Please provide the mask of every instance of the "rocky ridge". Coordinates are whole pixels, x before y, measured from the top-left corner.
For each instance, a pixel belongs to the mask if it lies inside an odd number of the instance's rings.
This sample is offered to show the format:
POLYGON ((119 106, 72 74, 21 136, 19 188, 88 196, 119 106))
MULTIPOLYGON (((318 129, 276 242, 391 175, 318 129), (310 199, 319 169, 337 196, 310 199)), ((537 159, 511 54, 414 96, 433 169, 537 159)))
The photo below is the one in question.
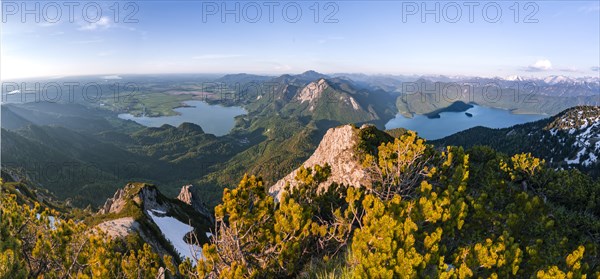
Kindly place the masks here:
POLYGON ((165 210, 164 206, 158 202, 158 197, 159 193, 155 186, 145 184, 140 186, 139 184, 134 183, 130 183, 123 188, 116 191, 113 197, 108 199, 98 212, 99 214, 120 213, 124 208, 129 199, 133 200, 137 204, 143 206, 143 210, 165 210))
MULTIPOLYGON (((327 181, 323 182, 319 187, 326 187, 334 183, 342 184, 357 187, 362 186, 368 186, 369 181, 367 178, 367 174, 361 164, 356 155, 355 148, 358 142, 358 132, 367 126, 364 126, 359 129, 349 125, 345 125, 338 127, 329 129, 310 158, 302 164, 305 168, 328 164, 331 168, 331 174, 327 181)), ((276 197, 280 196, 287 183, 293 188, 298 185, 294 178, 295 178, 298 168, 270 187, 269 193, 276 197)))
POLYGON ((564 158, 565 163, 569 165, 580 164, 585 167, 589 167, 598 163, 598 158, 600 155, 600 107, 588 106, 582 106, 568 110, 558 115, 550 124, 545 127, 545 130, 549 131, 551 137, 558 137, 560 143, 564 146, 566 143, 565 137, 570 137, 575 139, 571 146, 578 151, 572 158, 564 158))
MULTIPOLYGON (((214 218, 210 212, 194 194, 193 186, 189 185, 183 187, 177 199, 171 199, 166 197, 153 185, 142 183, 129 183, 123 188, 116 191, 112 198, 109 198, 99 210, 95 217, 102 221, 94 227, 103 231, 112 237, 122 238, 132 234, 137 234, 146 242, 162 255, 170 255, 176 257, 195 259, 188 253, 189 247, 197 239, 201 244, 209 242, 208 234, 213 228, 214 218)), ((200 251, 200 247, 195 247, 200 251)))
POLYGON ((195 187, 192 185, 186 185, 182 187, 177 199, 193 207, 196 212, 200 213, 204 217, 208 219, 214 224, 214 217, 210 210, 207 208, 206 204, 201 201, 195 193, 195 187))

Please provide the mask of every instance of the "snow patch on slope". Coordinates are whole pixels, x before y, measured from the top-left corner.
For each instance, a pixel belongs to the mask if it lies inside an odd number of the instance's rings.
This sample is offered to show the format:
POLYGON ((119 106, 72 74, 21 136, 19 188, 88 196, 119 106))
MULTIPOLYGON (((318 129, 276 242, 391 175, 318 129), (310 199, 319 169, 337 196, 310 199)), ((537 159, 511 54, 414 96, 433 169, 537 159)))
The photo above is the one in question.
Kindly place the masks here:
POLYGON ((156 210, 147 210, 147 212, 155 224, 157 225, 164 236, 173 246, 182 258, 189 258, 194 263, 196 259, 202 259, 203 257, 201 247, 189 244, 184 241, 187 233, 192 232, 194 228, 170 216, 158 216, 166 213, 165 212, 156 210))
POLYGON ((583 154, 584 156, 585 152, 585 148, 582 148, 577 154, 575 158, 576 159, 571 160, 565 159, 566 163, 570 165, 571 164, 578 164, 582 163, 580 161, 583 154))
MULTIPOLYGON (((52 230, 55 230, 56 228, 57 219, 53 216, 49 215, 48 217, 47 215, 49 225, 52 230)), ((40 213, 36 213, 36 218, 39 220, 41 218, 41 214, 40 213)))
POLYGON ((582 163, 585 166, 589 166, 597 162, 598 157, 593 153, 589 153, 589 158, 582 163))
MULTIPOLYGON (((585 110, 581 109, 568 114, 559 120, 559 126, 562 126, 567 133, 575 137, 575 141, 573 145, 578 151, 574 159, 565 158, 565 162, 569 165, 578 164, 588 167, 593 165, 597 162, 600 155, 600 117, 597 112, 598 107, 585 110), (586 157, 588 159, 581 160, 586 157)), ((556 136, 557 129, 553 128, 550 132, 552 136, 556 136)))

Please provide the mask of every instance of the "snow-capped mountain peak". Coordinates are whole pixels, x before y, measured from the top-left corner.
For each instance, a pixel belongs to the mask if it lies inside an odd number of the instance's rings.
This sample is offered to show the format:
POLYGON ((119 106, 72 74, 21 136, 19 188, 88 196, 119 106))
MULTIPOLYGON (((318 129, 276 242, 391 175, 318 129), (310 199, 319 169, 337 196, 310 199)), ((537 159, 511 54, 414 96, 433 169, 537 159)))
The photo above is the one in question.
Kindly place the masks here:
POLYGON ((544 82, 548 84, 554 84, 567 82, 571 82, 575 81, 568 77, 559 75, 560 76, 549 76, 543 79, 544 82))
POLYGON ((507 77, 506 76, 505 80, 510 81, 522 81, 526 80, 526 79, 520 76, 516 75, 512 75, 507 77))

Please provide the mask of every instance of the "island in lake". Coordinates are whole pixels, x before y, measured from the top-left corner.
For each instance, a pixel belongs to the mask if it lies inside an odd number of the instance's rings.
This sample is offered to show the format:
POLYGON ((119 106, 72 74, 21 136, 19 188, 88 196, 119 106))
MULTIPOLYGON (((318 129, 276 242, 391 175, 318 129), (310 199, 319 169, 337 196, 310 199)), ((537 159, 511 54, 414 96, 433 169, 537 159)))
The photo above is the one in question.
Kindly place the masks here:
POLYGON ((422 137, 429 140, 435 140, 473 127, 480 126, 491 128, 504 128, 519 124, 540 120, 548 115, 520 114, 513 114, 508 110, 485 107, 475 104, 466 112, 457 112, 447 111, 439 113, 439 117, 432 118, 425 115, 415 115, 411 119, 399 114, 384 125, 386 129, 402 128, 415 131, 422 137))
MULTIPOLYGON (((432 119, 441 118, 440 113, 447 112, 465 112, 469 109, 475 107, 471 104, 468 104, 464 102, 460 101, 456 101, 449 106, 444 108, 442 108, 426 114, 425 115, 427 118, 432 119)), ((467 116, 471 117, 474 115, 470 114, 472 115, 467 114, 467 116)))

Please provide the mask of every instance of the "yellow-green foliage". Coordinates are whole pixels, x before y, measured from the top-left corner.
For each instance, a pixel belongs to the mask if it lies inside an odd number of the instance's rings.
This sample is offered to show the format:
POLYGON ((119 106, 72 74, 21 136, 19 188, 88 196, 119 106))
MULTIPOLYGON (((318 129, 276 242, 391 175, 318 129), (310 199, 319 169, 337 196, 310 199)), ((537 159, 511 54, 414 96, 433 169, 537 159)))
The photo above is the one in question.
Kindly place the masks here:
POLYGON ((425 165, 429 159, 428 148, 423 139, 417 137, 416 133, 411 131, 389 142, 383 142, 377 149, 376 154, 365 154, 363 164, 370 176, 371 182, 370 192, 385 200, 390 199, 396 194, 406 197, 412 195, 422 175, 427 174, 430 169, 425 165))
MULTIPOLYGON (((320 236, 325 236, 328 228, 313 220, 315 215, 310 206, 298 203, 297 198, 304 201, 317 199, 316 190, 317 182, 326 179, 329 173, 328 168, 318 166, 314 169, 304 169, 298 173, 299 190, 292 193, 284 192, 279 202, 275 204, 274 198, 268 195, 261 179, 253 176, 245 176, 236 189, 224 190, 223 203, 215 208, 218 226, 213 244, 204 244, 203 251, 206 259, 198 264, 196 268, 197 273, 202 277, 236 278, 274 276, 290 276, 299 271, 310 258, 311 244, 316 244, 316 239, 320 236), (301 198, 300 193, 305 196, 301 198)), ((179 266, 183 273, 187 273, 190 266, 179 266)))
POLYGON ((401 198, 397 196, 389 202, 383 202, 372 195, 367 195, 363 201, 363 206, 366 213, 362 219, 362 226, 354 232, 352 243, 354 273, 359 278, 391 278, 399 276, 415 277, 424 259, 422 255, 416 251, 414 234, 418 229, 417 224, 411 219, 410 214, 413 204, 408 204, 404 209, 401 203, 401 198))
MULTIPOLYGON (((506 164, 503 156, 484 149, 475 149, 468 154, 461 148, 450 147, 441 153, 429 150, 423 141, 408 133, 395 140, 381 144, 376 155, 365 154, 366 167, 376 162, 379 169, 388 176, 403 176, 402 172, 410 169, 420 171, 413 194, 406 196, 393 189, 403 177, 394 177, 390 186, 392 195, 383 195, 373 189, 341 188, 335 185, 319 192, 316 187, 327 178, 329 167, 301 168, 296 177, 300 185, 283 193, 280 203, 273 202, 258 178, 245 177, 237 190, 225 190, 222 206, 217 207, 217 215, 224 222, 220 227, 221 234, 212 245, 205 245, 206 261, 200 262, 197 269, 202 276, 226 278, 291 277, 313 273, 308 277, 383 278, 521 278, 552 276, 548 278, 582 278, 597 271, 598 245, 593 239, 566 226, 554 225, 562 220, 578 222, 593 222, 598 219, 574 220, 565 209, 556 210, 539 193, 545 186, 543 176, 548 174, 543 161, 526 154, 515 155, 506 164), (314 267, 314 259, 336 263, 334 268, 326 264, 314 267), (527 190, 520 187, 525 181, 534 187, 527 190), (429 152, 423 165, 419 160, 429 152), (234 261, 230 255, 239 255, 234 261)), ((578 180, 569 180, 565 187, 580 187, 578 180)))
POLYGON ((461 148, 449 147, 442 151, 435 150, 413 133, 406 133, 396 139, 382 142, 375 150, 372 146, 378 137, 370 137, 369 150, 363 157, 365 164, 372 172, 373 187, 350 187, 334 184, 319 189, 331 172, 330 165, 302 168, 296 173, 297 187, 287 187, 277 202, 268 192, 260 177, 245 175, 236 188, 224 190, 222 201, 215 209, 217 226, 211 243, 203 245, 203 258, 195 265, 188 259, 175 268, 169 258, 161 259, 146 244, 142 247, 105 240, 103 234, 89 234, 84 224, 68 220, 60 220, 51 225, 49 216, 56 216, 54 212, 40 208, 18 205, 10 195, 2 195, 0 237, 0 278, 36 277, 42 273, 47 278, 69 277, 90 278, 154 278, 162 262, 171 274, 187 278, 291 278, 295 277, 398 278, 584 278, 600 275, 598 236, 600 232, 597 201, 600 194, 600 183, 573 172, 563 172, 545 168, 543 161, 528 154, 517 154, 510 158, 487 148, 475 148, 466 152, 461 148))
POLYGON ((155 278, 162 263, 159 257, 151 250, 150 246, 145 243, 141 249, 136 249, 137 243, 126 243, 116 240, 111 240, 105 233, 92 231, 82 222, 60 219, 58 212, 44 208, 36 203, 33 207, 18 204, 14 195, 3 193, 0 199, 0 278, 155 278))
POLYGON ((560 270, 558 266, 552 266, 544 270, 540 270, 537 274, 537 278, 544 278, 542 279, 551 278, 557 278, 580 279, 584 279, 588 276, 582 273, 582 267, 581 260, 583 257, 585 250, 584 246, 579 246, 578 248, 566 257, 567 272, 560 270))
MULTIPOLYGON (((217 239, 216 243, 204 245, 203 252, 206 259, 197 265, 197 271, 202 277, 207 276, 226 278, 239 278, 247 276, 256 276, 259 271, 273 264, 274 258, 271 244, 276 236, 274 229, 274 199, 267 195, 261 179, 253 176, 244 176, 238 187, 234 189, 225 189, 223 196, 223 202, 215 208, 216 219, 219 226, 213 239, 217 239)), ((180 270, 184 268, 180 266, 180 270)))
POLYGON ((545 161, 538 158, 533 157, 531 153, 521 153, 513 156, 510 163, 501 162, 500 167, 501 169, 509 174, 512 180, 521 180, 525 179, 529 177, 533 177, 544 165, 545 161))
MULTIPOLYGON (((362 278, 395 278, 399 277, 412 278, 427 276, 446 276, 447 266, 443 261, 446 247, 440 243, 445 235, 453 236, 456 231, 461 229, 466 215, 465 191, 466 187, 465 182, 468 175, 468 157, 459 150, 442 154, 447 159, 441 168, 430 173, 432 179, 445 181, 448 185, 434 190, 433 185, 426 181, 421 182, 419 201, 401 198, 398 194, 388 201, 382 200, 373 195, 367 195, 363 201, 364 214, 360 227, 356 229, 352 240, 353 270, 356 276, 362 278)), ((386 156, 384 152, 380 156, 386 156)))

